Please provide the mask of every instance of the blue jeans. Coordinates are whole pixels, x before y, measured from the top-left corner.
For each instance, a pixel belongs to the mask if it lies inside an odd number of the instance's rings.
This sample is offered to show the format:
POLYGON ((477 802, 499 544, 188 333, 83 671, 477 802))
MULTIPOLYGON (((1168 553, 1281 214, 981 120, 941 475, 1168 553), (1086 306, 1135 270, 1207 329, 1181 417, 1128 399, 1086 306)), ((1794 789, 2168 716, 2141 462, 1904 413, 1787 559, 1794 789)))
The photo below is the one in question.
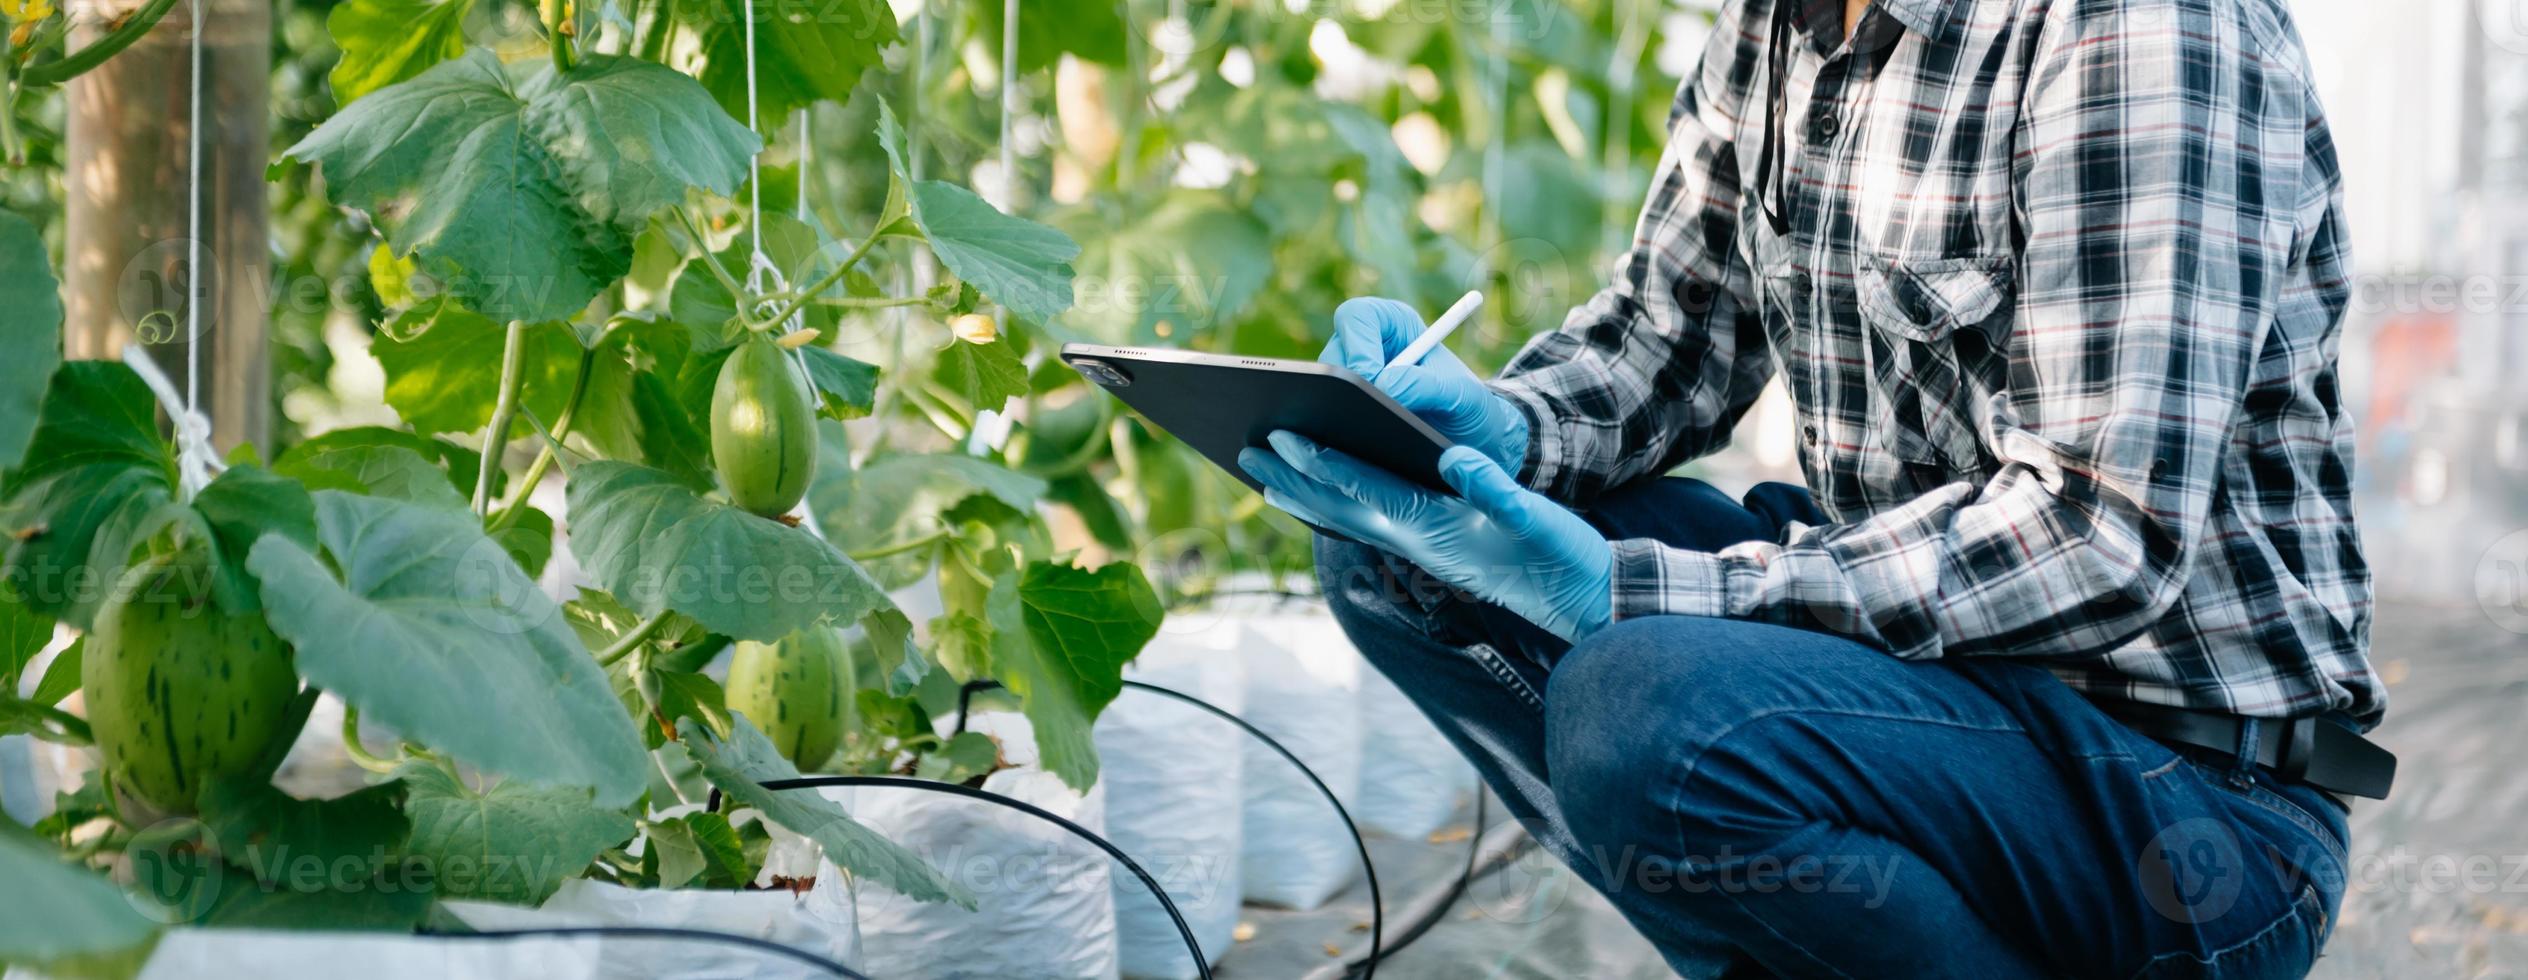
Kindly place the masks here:
MULTIPOLYGON (((1841 637, 1779 626, 1691 616, 1625 620, 1572 646, 1362 544, 1319 538, 1319 573, 1339 621, 1369 660, 1418 702, 1543 845, 1613 902, 1681 974, 1885 977, 2150 976, 2287 977, 2304 975, 2319 953, 2346 881, 2346 813, 2331 797, 2213 753, 2179 752, 2118 724, 2038 666, 1997 658, 1908 663, 1841 637)), ((1661 479, 1609 494, 1588 517, 1612 538, 1652 537, 1699 550, 1779 536, 1786 521, 1823 522, 1804 491, 1772 483, 1735 502, 1699 480, 1661 479)))

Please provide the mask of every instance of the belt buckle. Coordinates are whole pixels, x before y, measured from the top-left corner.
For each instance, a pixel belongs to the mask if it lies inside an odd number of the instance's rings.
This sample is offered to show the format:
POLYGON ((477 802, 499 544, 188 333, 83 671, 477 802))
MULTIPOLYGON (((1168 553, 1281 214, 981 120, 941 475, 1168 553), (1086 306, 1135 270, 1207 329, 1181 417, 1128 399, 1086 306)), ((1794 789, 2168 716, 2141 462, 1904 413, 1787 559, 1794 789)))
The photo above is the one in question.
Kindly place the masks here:
POLYGON ((2273 767, 2277 775, 2287 782, 2305 784, 2310 759, 2313 754, 2317 720, 2311 716, 2287 719, 2281 723, 2280 739, 2273 767))

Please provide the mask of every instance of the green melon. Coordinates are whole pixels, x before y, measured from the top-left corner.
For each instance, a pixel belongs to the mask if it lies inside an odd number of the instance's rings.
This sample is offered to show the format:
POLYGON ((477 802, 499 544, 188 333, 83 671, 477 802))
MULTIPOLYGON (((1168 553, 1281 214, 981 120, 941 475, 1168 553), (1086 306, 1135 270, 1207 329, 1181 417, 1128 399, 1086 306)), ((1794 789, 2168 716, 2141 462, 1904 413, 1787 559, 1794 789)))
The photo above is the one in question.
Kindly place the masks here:
POLYGON ((98 617, 86 644, 82 669, 83 692, 97 747, 124 797, 160 814, 189 814, 202 787, 253 768, 278 743, 295 735, 285 728, 289 704, 300 688, 289 648, 258 615, 233 615, 218 608, 208 595, 209 570, 199 557, 160 556, 130 569, 98 617))
POLYGON ((735 349, 719 371, 713 395, 710 420, 712 461, 733 503, 759 516, 778 517, 790 511, 805 495, 814 474, 816 456, 815 403, 790 353, 761 335, 752 335, 735 349))
POLYGON ((839 633, 828 626, 812 626, 770 644, 744 640, 735 644, 726 684, 726 704, 731 710, 744 714, 802 771, 813 771, 827 762, 841 744, 851 713, 852 690, 845 646, 839 633))

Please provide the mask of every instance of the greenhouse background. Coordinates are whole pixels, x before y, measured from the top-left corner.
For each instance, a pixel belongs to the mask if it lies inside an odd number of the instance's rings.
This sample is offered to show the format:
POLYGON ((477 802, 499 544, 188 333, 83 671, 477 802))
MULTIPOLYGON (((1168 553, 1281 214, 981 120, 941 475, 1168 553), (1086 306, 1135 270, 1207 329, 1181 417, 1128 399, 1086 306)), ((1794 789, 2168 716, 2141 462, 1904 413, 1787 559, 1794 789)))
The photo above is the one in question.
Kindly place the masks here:
MULTIPOLYGON (((1392 928, 1485 846, 1470 780, 1427 752, 1395 776, 1419 730, 1380 728, 1401 697, 1357 660, 1323 661, 1330 623, 1307 600, 1305 529, 1072 375, 1050 352, 1067 340, 1313 358, 1345 297, 1392 296, 1433 314, 1470 288, 1493 298, 1450 346, 1487 371, 1594 291, 1629 238, 1677 81, 1697 61, 1717 3, 1625 0, 891 0, 890 23, 794 44, 757 40, 759 175, 722 195, 699 192, 628 240, 629 271, 595 316, 732 307, 694 289, 715 254, 745 277, 748 235, 761 234, 782 275, 819 274, 872 249, 837 301, 797 304, 822 347, 881 372, 850 420, 825 423, 817 450, 839 460, 806 493, 808 520, 884 585, 914 624, 957 616, 960 556, 977 526, 1083 568, 1135 567, 1168 613, 1133 677, 1265 714, 1355 718, 1351 744, 1300 749, 1366 794, 1382 773, 1449 789, 1441 812, 1404 814, 1371 842, 1392 928), (935 178, 1076 241, 1067 299, 1052 316, 952 276, 931 251, 871 233, 900 218, 903 189, 935 178), (949 487, 897 460, 988 460, 949 487), (997 339, 1017 373, 994 382, 975 352, 997 339), (1259 670, 1323 681, 1276 687, 1259 670), (1207 664, 1243 657, 1243 677, 1207 664)), ((2517 825, 2528 780, 2507 758, 2528 676, 2528 314, 2528 8, 2507 0, 2294 0, 2343 155, 2359 280, 2340 355, 2360 434, 2360 511, 2382 598, 2374 655, 2395 699, 2384 735, 2416 788, 2354 814, 2356 878, 2320 976, 2512 976, 2528 958, 2528 837, 2517 825)), ((381 242, 376 209, 336 198, 299 148, 348 101, 412 77, 390 69, 412 50, 484 48, 511 62, 544 58, 551 11, 513 0, 205 1, 201 209, 209 274, 199 367, 216 447, 250 446, 277 469, 317 437, 450 418, 451 443, 475 447, 505 366, 497 328, 464 345, 425 340, 435 299, 381 242)), ((94 72, 13 105, 0 209, 32 222, 59 271, 68 356, 114 360, 135 340, 182 378, 189 163, 187 7, 94 72)), ((1547 859, 1514 849, 1410 950, 1380 967, 1394 976, 1666 975, 1647 945, 1547 859)), ((1223 976, 1298 977, 1365 950, 1369 897, 1326 829, 1304 782, 1261 804, 1298 828, 1268 904, 1188 909, 1233 940, 1223 976)), ((621 379, 624 410, 540 442, 579 403, 567 334, 532 345, 506 475, 528 527, 569 528, 568 466, 589 455, 675 468, 637 380, 621 379)), ((1102 799, 1021 761, 1038 753, 1015 699, 986 693, 978 725, 1002 743, 963 769, 943 741, 928 775, 967 778, 1117 830, 1133 820, 1116 796, 1169 764, 1112 747, 1185 736, 1202 718, 1127 691, 1098 725, 1102 799)), ((659 4, 584 0, 559 20, 590 50, 650 44, 742 125, 750 109, 728 18, 682 34, 651 23, 659 4)), ((0 803, 20 825, 45 820, 94 764, 87 750, 21 734, 0 737, 0 803)), ((279 779, 303 797, 353 792, 372 778, 361 757, 394 745, 327 702, 279 779)), ((1730 488, 1798 476, 1790 410, 1776 383, 1726 450, 1684 471, 1730 488)), ((925 855, 1010 831, 1011 823, 863 789, 847 808, 925 855)), ((954 942, 952 927, 864 899, 849 951, 882 965, 884 934, 954 942)), ((1045 900, 1034 935, 1097 935, 1133 912, 1120 874, 1108 911, 1045 900)), ((556 603, 601 575, 548 535, 530 570, 556 603)), ((75 48, 142 4, 66 2, 75 48)), ((905 744, 846 740, 837 772, 884 767, 905 744)), ((1278 760, 1227 734, 1200 749, 1242 759, 1250 785, 1278 760)), ((70 630, 7 676, 34 699, 70 630)), ((1082 952, 1055 946, 999 950, 1019 969, 1082 952)), ((1255 797, 1210 801, 1244 813, 1249 854, 1260 837, 1255 797)), ((681 771, 652 778, 658 787, 720 791, 681 771)), ((595 638, 627 640, 628 612, 595 638)))

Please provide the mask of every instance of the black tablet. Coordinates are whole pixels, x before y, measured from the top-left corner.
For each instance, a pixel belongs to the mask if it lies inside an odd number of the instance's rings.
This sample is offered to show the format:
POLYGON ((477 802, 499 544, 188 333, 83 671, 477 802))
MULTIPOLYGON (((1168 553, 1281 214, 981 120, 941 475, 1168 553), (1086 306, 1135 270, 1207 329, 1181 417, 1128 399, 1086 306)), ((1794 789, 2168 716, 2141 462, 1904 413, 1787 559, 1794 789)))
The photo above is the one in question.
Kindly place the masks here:
POLYGON ((1059 357, 1086 377, 1250 487, 1262 489, 1236 462, 1241 449, 1264 446, 1271 431, 1288 430, 1349 454, 1427 488, 1454 494, 1439 475, 1439 457, 1452 443, 1366 380, 1345 368, 1316 362, 1071 343, 1063 346, 1059 357))

